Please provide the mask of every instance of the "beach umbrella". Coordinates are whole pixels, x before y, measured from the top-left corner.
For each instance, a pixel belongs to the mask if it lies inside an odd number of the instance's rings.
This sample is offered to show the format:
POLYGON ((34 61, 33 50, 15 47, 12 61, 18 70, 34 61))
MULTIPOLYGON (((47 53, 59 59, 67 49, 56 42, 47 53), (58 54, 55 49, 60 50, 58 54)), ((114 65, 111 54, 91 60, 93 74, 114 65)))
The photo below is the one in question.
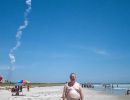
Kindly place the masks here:
POLYGON ((23 80, 18 80, 17 83, 23 83, 23 80))
POLYGON ((25 85, 29 83, 31 83, 27 80, 18 80, 17 83, 19 83, 23 85, 25 85))
POLYGON ((23 83, 24 85, 30 83, 28 80, 23 80, 23 83))

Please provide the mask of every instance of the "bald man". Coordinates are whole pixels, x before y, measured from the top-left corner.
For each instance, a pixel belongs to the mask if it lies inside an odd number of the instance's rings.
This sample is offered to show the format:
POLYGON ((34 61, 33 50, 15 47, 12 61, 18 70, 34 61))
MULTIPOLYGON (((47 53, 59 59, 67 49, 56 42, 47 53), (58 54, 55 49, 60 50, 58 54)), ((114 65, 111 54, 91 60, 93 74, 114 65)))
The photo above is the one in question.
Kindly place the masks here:
POLYGON ((71 73, 70 76, 70 82, 66 83, 64 86, 63 95, 62 96, 63 100, 83 100, 83 95, 82 88, 78 82, 76 82, 76 74, 75 73, 71 73))

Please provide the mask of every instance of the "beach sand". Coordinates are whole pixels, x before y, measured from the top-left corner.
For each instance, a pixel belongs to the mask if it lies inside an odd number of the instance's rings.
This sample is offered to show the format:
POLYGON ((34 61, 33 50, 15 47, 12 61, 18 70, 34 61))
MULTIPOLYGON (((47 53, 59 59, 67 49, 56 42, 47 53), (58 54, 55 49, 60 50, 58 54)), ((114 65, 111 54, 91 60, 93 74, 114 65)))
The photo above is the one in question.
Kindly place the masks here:
MULTIPOLYGON (((12 96, 11 92, 8 90, 0 90, 0 100, 63 100, 61 99, 63 88, 63 86, 52 86, 50 87, 38 87, 30 88, 30 89, 29 93, 25 87, 23 90, 23 96, 12 96)), ((84 100, 130 100, 130 96, 121 96, 109 95, 102 92, 98 92, 93 90, 84 88, 83 90, 84 96, 84 100)))

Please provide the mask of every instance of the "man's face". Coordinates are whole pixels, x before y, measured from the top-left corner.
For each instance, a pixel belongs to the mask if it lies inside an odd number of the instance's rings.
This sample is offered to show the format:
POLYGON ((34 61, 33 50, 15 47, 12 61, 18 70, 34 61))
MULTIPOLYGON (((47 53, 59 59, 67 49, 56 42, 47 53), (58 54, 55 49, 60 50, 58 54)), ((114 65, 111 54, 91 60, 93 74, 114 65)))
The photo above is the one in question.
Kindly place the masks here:
POLYGON ((76 77, 73 73, 70 77, 71 82, 72 81, 76 81, 76 77))

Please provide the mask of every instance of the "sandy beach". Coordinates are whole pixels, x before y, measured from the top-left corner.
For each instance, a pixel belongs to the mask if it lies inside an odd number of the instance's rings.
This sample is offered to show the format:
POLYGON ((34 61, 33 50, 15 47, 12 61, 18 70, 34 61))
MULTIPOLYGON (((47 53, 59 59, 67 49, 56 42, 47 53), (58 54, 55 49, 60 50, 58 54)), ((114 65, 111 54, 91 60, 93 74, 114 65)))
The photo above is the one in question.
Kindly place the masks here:
MULTIPOLYGON (((30 88, 30 91, 28 92, 25 87, 23 90, 23 96, 12 96, 11 92, 8 90, 0 90, 0 100, 62 100, 61 98, 63 87, 64 86, 53 86, 49 87, 38 87, 30 88)), ((84 100, 105 100, 103 99, 108 100, 130 100, 130 96, 120 96, 110 95, 100 92, 99 92, 92 90, 84 88, 83 90, 84 96, 84 100)))

